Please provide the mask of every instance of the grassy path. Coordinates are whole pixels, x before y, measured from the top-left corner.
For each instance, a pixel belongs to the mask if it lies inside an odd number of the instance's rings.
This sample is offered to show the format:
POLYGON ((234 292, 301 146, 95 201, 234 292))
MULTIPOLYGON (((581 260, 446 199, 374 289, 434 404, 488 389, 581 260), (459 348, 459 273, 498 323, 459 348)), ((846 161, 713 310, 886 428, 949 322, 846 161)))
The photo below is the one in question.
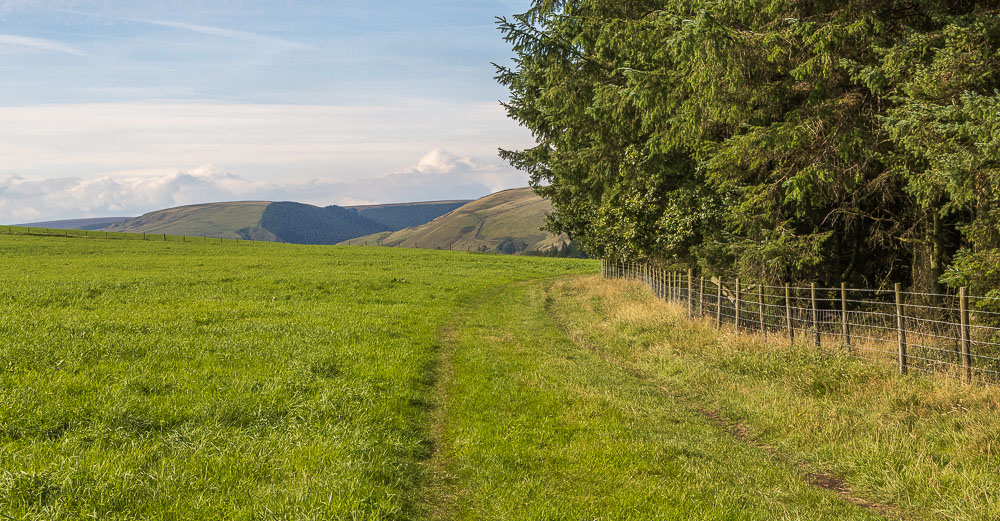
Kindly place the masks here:
POLYGON ((708 520, 838 519, 883 519, 882 513, 847 502, 835 493, 814 487, 795 464, 735 437, 726 427, 691 408, 690 404, 571 338, 549 312, 557 304, 549 293, 552 282, 509 285, 484 298, 447 331, 438 390, 436 448, 429 467, 435 471, 430 495, 431 516, 438 519, 696 519, 708 520))

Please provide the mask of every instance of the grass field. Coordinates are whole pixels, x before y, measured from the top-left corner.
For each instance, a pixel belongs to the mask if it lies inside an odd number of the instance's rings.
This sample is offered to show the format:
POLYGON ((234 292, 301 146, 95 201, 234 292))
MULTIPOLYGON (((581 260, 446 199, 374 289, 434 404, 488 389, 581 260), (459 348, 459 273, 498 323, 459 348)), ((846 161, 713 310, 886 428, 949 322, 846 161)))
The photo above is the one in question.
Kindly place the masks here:
POLYGON ((428 401, 442 326, 474 294, 511 281, 593 270, 593 264, 408 250, 126 241, 0 236, 0 514, 13 519, 410 519, 417 499, 420 461, 428 455, 428 401))
POLYGON ((890 369, 802 346, 790 347, 693 323, 639 285, 598 279, 594 262, 399 249, 217 244, 0 236, 0 519, 231 519, 750 520, 997 519, 1000 515, 1000 466, 991 451, 1000 437, 1000 391, 922 377, 898 377, 890 369))

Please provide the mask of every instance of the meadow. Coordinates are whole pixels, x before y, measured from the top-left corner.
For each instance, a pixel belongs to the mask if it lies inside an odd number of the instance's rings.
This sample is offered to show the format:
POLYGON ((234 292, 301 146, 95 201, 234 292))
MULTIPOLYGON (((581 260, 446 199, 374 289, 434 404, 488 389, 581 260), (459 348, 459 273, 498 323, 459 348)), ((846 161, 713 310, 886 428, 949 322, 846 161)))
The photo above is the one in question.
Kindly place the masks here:
POLYGON ((599 278, 595 262, 407 249, 0 236, 0 519, 100 519, 757 520, 996 519, 1000 514, 1000 467, 991 449, 1000 435, 1000 390, 931 376, 898 376, 892 369, 806 346, 728 331, 686 318, 683 310, 658 300, 641 284, 599 278))
POLYGON ((294 246, 248 242, 219 244, 17 236, 0 236, 0 516, 20 519, 412 519, 421 464, 428 454, 429 389, 433 384, 441 328, 475 293, 513 281, 591 271, 594 263, 409 250, 294 246))

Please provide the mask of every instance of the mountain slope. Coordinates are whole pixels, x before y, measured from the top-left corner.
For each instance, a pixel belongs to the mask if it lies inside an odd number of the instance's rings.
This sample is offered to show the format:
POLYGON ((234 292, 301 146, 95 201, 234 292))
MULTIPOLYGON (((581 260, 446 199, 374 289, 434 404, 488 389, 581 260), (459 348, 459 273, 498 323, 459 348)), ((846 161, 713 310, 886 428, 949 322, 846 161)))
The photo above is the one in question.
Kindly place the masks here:
POLYGON ((345 207, 356 211, 361 215, 367 218, 386 225, 388 230, 396 231, 425 224, 458 208, 470 202, 470 199, 460 201, 439 201, 415 203, 393 204, 345 207))
POLYGON ((161 233, 171 235, 180 235, 234 238, 250 238, 254 228, 258 228, 265 209, 272 203, 259 201, 213 203, 184 206, 152 212, 139 217, 115 224, 107 228, 110 231, 141 233, 161 233))
POLYGON ((306 244, 332 244, 377 232, 398 230, 410 226, 424 224, 462 205, 464 201, 442 201, 348 207, 331 206, 325 207, 289 202, 248 201, 191 205, 152 212, 141 216, 112 223, 105 230, 122 232, 234 238, 306 244))
POLYGON ((281 202, 268 205, 261 216, 259 227, 270 232, 285 242, 300 244, 334 244, 357 237, 391 229, 386 225, 367 218, 355 211, 337 206, 331 206, 323 208, 297 203, 281 202))
POLYGON ((130 217, 106 217, 102 218, 88 218, 64 220, 40 222, 22 224, 17 226, 45 228, 53 229, 84 230, 94 230, 103 229, 109 226, 131 219, 130 217))
POLYGON ((568 242, 568 237, 553 235, 540 229, 545 223, 545 216, 551 212, 551 204, 537 195, 529 188, 519 188, 496 193, 465 205, 424 225, 395 232, 377 234, 352 240, 352 244, 366 244, 397 247, 410 247, 506 253, 518 253, 547 250, 568 242))

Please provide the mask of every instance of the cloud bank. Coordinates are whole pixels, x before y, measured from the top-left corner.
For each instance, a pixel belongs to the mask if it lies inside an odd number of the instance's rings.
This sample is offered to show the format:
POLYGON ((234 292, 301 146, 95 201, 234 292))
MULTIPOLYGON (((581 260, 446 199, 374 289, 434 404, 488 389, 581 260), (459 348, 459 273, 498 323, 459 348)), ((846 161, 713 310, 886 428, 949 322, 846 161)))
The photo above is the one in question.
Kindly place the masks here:
POLYGON ((486 160, 452 154, 442 149, 434 149, 411 167, 377 177, 344 181, 314 179, 302 182, 275 182, 250 179, 210 165, 185 170, 148 175, 124 174, 85 178, 70 178, 32 180, 17 176, 0 177, 0 222, 12 224, 61 219, 113 216, 132 216, 175 206, 208 202, 247 200, 295 201, 319 205, 404 202, 428 200, 477 198, 499 190, 527 185, 527 176, 495 160, 486 160))

